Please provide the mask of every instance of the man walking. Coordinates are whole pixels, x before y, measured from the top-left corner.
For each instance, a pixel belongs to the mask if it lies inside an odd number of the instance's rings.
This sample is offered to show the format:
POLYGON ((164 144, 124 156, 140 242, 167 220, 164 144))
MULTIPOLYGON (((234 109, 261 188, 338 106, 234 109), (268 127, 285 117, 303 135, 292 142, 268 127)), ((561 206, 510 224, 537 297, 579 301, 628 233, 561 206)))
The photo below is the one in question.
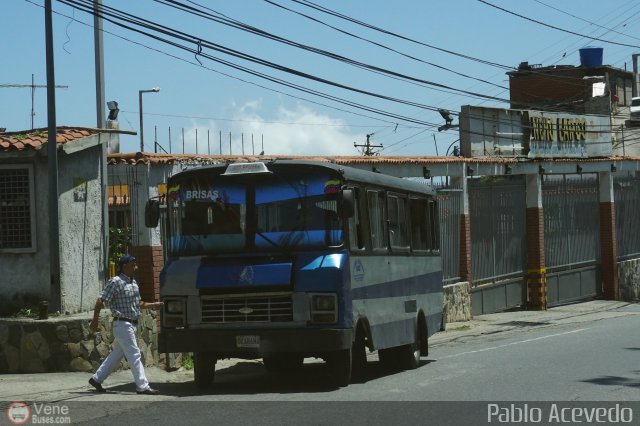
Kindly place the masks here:
POLYGON ((106 302, 109 306, 113 319, 113 334, 115 339, 112 350, 88 382, 99 392, 107 392, 102 386, 103 381, 118 367, 123 357, 126 357, 132 372, 138 394, 157 395, 158 391, 151 388, 145 374, 140 350, 136 340, 136 329, 141 309, 154 308, 159 308, 163 307, 163 302, 142 302, 138 285, 134 278, 135 273, 138 269, 135 257, 125 254, 119 261, 119 274, 110 280, 101 295, 96 301, 93 318, 90 324, 90 330, 94 332, 98 330, 99 315, 106 302))

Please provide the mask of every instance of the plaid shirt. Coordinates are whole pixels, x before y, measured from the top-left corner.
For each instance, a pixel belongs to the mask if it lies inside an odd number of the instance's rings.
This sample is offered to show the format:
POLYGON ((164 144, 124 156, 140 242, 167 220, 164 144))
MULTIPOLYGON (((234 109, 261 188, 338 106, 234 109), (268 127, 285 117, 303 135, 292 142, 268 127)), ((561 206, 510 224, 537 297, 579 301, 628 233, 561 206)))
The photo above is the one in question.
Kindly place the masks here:
POLYGON ((137 320, 140 315, 140 306, 141 298, 138 285, 134 279, 122 273, 110 280, 101 295, 101 299, 109 304, 109 307, 114 317, 125 317, 132 320, 137 320))

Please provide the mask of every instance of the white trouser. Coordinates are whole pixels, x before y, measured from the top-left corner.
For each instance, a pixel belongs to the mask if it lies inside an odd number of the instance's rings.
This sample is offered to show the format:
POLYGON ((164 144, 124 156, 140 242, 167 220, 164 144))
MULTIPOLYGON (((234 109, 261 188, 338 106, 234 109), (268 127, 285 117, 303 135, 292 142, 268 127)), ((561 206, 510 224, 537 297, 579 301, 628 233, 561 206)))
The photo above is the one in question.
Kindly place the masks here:
POLYGON ((117 369, 124 355, 127 360, 133 375, 137 391, 142 391, 149 387, 149 383, 145 375, 144 368, 141 357, 141 353, 137 344, 136 337, 136 326, 128 322, 122 321, 113 321, 113 327, 114 341, 112 350, 93 376, 98 383, 102 383, 111 373, 117 369))

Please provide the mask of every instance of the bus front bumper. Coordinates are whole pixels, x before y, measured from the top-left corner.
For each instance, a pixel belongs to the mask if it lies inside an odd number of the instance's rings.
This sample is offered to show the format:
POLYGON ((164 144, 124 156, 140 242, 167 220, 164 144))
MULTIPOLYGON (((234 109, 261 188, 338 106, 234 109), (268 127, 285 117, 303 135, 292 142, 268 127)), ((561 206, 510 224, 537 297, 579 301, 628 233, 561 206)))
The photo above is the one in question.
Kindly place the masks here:
POLYGON ((163 329, 159 336, 159 353, 212 352, 219 358, 235 357, 240 358, 257 358, 276 353, 294 353, 309 356, 321 355, 335 351, 347 349, 352 345, 353 333, 351 329, 273 329, 244 328, 240 329, 163 329))

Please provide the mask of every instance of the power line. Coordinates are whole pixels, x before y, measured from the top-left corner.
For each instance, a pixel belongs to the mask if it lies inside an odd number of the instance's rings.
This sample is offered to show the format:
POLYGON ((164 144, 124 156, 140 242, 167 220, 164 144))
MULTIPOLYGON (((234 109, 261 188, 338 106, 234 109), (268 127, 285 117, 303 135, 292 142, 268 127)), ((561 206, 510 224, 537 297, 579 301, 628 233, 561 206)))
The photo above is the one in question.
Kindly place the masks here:
MULTIPOLYGON (((436 88, 450 90, 462 93, 479 98, 507 102, 506 99, 493 97, 479 93, 467 91, 439 83, 415 77, 377 66, 365 63, 331 52, 311 46, 299 43, 273 34, 257 28, 226 17, 220 18, 209 13, 201 11, 175 0, 153 0, 159 3, 164 4, 192 14, 226 25, 291 46, 327 57, 360 68, 370 71, 421 85, 432 86, 436 88)), ((213 9, 205 8, 216 13, 213 9)), ((274 65, 270 62, 268 66, 274 65)), ((485 82, 489 84, 493 83, 485 82)))
POLYGON ((416 44, 466 59, 507 70, 513 70, 513 67, 477 58, 425 43, 393 32, 350 17, 327 8, 307 0, 290 0, 306 7, 311 8, 330 15, 385 34, 416 44))
POLYGON ((479 2, 507 13, 518 17, 538 24, 543 26, 567 33, 593 40, 596 40, 605 43, 629 47, 635 48, 639 48, 639 45, 632 45, 603 39, 596 37, 586 35, 575 32, 557 27, 528 17, 511 11, 498 6, 488 2, 484 0, 477 0, 479 2))
POLYGON ((605 30, 608 32, 614 32, 620 35, 635 39, 640 41, 640 38, 629 35, 601 25, 596 22, 590 21, 565 11, 543 2, 539 0, 532 0, 544 6, 552 9, 561 13, 582 21, 589 24, 589 25, 593 25, 605 30))
MULTIPOLYGON (((158 113, 152 113, 144 112, 144 116, 155 116, 175 118, 195 119, 234 122, 269 124, 296 125, 305 126, 315 126, 338 127, 363 127, 370 128, 372 127, 389 128, 395 127, 391 125, 378 126, 366 125, 342 124, 320 123, 310 123, 288 122, 283 122, 267 120, 253 120, 233 119, 216 117, 200 116, 193 116, 176 114, 158 113)), ((121 113, 127 113, 138 114, 138 111, 130 111, 122 110, 121 113)))
MULTIPOLYGON (((354 115, 394 125, 398 125, 397 121, 390 121, 380 117, 376 117, 348 110, 306 98, 298 96, 229 74, 204 65, 201 63, 194 62, 145 44, 103 29, 103 32, 128 42, 169 57, 207 70, 244 83, 253 85, 260 88, 289 97, 313 104, 354 115)), ((346 101, 341 101, 339 97, 335 99, 328 95, 323 95, 322 92, 306 91, 307 93, 358 109, 364 109, 371 112, 378 113, 373 109, 362 108, 356 103, 352 104, 346 101)), ((80 24, 89 27, 93 26, 70 16, 60 12, 54 11, 55 14, 74 20, 80 24)), ((113 24, 147 36, 154 39, 159 39, 154 36, 118 23, 113 24)), ((410 120, 416 124, 422 125, 435 126, 435 124, 416 120, 410 120)), ((41 8, 44 7, 30 0, 23 0, 33 5, 41 8)), ((191 49, 180 47, 192 53, 198 53, 191 49)), ((403 119, 401 114, 391 118, 403 119)), ((295 84, 290 87, 298 90, 295 84)), ((277 83, 287 86, 286 81, 282 83, 277 83)), ((248 73, 253 74, 253 72, 247 71, 248 73)))
POLYGON ((407 54, 383 44, 357 35, 326 23, 309 15, 299 12, 269 0, 263 0, 267 3, 290 12, 298 15, 349 36, 366 42, 398 54, 405 57, 452 73, 463 77, 471 79, 503 89, 509 89, 505 87, 480 78, 474 77, 428 61, 423 60, 414 56, 407 54))

